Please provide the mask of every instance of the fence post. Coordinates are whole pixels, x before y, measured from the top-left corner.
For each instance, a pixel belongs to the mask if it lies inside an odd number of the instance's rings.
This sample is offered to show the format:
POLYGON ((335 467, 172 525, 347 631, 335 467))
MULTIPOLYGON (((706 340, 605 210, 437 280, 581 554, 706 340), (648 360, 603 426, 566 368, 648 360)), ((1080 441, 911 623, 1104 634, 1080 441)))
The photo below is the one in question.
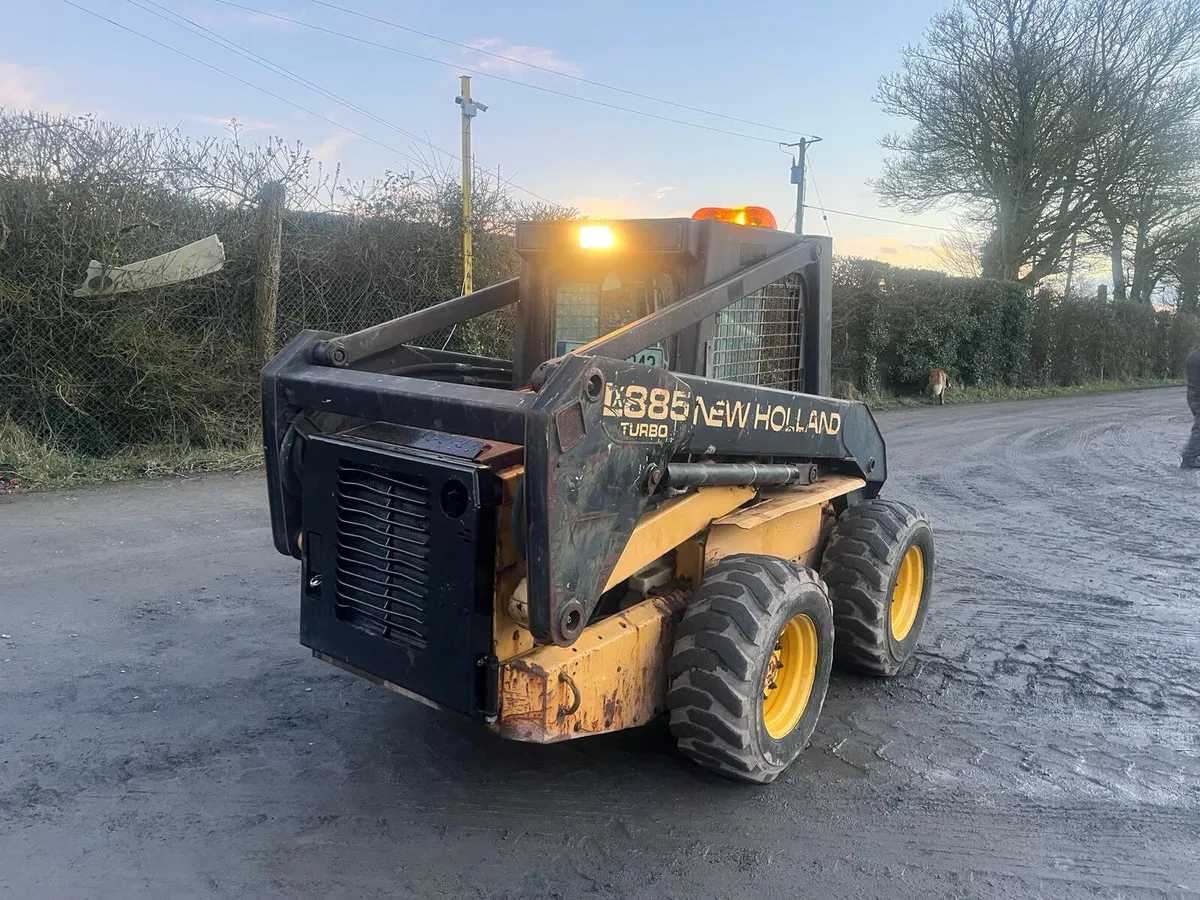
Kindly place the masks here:
POLYGON ((281 261, 282 223, 286 194, 284 184, 277 182, 269 182, 263 186, 260 203, 255 282, 254 311, 255 343, 258 360, 266 364, 274 356, 276 344, 276 320, 281 261))

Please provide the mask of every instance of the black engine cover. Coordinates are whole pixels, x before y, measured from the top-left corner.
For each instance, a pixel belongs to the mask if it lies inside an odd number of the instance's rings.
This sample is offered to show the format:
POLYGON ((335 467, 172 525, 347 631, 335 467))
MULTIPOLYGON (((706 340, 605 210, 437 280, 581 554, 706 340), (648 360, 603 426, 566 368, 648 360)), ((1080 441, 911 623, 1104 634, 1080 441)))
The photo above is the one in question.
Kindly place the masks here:
POLYGON ((466 714, 490 713, 495 698, 487 688, 491 642, 496 514, 501 485, 491 471, 465 458, 344 438, 314 437, 308 440, 304 458, 301 644, 394 684, 437 704, 466 714))

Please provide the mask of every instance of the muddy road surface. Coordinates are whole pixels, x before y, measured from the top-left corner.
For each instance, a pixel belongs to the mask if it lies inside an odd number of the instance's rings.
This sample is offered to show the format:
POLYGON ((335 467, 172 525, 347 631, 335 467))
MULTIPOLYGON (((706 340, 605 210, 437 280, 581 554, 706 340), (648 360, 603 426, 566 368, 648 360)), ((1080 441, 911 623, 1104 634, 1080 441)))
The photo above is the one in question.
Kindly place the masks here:
POLYGON ((887 494, 921 503, 933 516, 938 546, 935 606, 913 672, 889 683, 836 674, 811 748, 774 786, 753 789, 716 780, 675 754, 665 726, 545 748, 503 742, 469 723, 426 709, 312 659, 297 643, 297 567, 271 549, 262 475, 219 476, 0 498, 0 897, 27 900, 210 898, 1115 898, 1200 897, 1200 474, 1177 469, 1188 420, 1181 388, 1138 393, 882 414, 893 474, 887 494))

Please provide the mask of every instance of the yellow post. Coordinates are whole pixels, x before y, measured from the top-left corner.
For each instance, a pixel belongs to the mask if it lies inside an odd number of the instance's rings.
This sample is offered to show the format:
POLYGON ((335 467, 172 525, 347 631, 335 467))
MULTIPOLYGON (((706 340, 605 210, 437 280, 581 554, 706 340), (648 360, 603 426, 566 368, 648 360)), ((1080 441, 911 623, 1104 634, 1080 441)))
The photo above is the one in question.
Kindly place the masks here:
POLYGON ((462 157, 463 281, 462 290, 463 295, 470 294, 473 290, 472 231, 471 222, 471 177, 472 173, 471 150, 471 122, 476 110, 470 100, 470 76, 461 76, 461 96, 458 98, 462 108, 461 125, 462 157))

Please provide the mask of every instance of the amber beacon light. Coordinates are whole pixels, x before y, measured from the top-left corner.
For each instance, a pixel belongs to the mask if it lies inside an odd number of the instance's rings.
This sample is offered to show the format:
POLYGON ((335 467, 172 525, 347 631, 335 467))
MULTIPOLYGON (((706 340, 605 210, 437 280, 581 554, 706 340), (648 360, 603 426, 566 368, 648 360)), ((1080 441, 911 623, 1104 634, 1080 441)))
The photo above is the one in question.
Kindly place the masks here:
POLYGON ((692 218, 698 220, 714 220, 728 222, 735 224, 777 229, 777 222, 772 213, 764 207, 758 206, 728 207, 705 207, 698 210, 693 214, 692 218))
POLYGON ((611 229, 605 225, 584 225, 579 230, 579 246, 583 249, 608 249, 614 246, 615 238, 611 229))

